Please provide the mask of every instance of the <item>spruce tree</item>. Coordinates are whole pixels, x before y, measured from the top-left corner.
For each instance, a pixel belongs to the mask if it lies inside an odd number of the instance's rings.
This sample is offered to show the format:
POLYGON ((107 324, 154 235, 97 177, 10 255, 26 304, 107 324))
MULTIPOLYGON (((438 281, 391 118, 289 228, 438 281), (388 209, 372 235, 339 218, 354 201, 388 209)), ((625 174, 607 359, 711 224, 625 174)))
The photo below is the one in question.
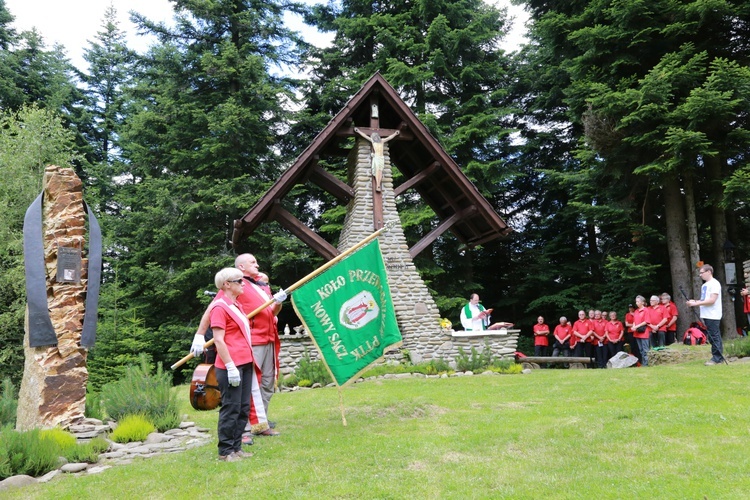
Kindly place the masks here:
MULTIPOLYGON (((284 162, 280 155, 287 115, 283 102, 293 97, 290 82, 272 74, 278 65, 295 62, 295 37, 282 26, 283 9, 280 3, 239 0, 211 0, 199 3, 176 0, 174 28, 154 23, 135 14, 140 29, 156 34, 160 42, 139 60, 119 137, 122 158, 112 210, 113 224, 110 228, 112 263, 118 270, 118 281, 125 295, 119 301, 124 309, 137 308, 136 318, 144 319, 143 327, 157 331, 150 349, 155 360, 178 359, 186 350, 205 304, 200 298, 220 268, 234 264, 229 247, 234 219, 251 207, 277 177, 284 162)), ((271 241, 258 241, 258 259, 268 271, 271 241)))
MULTIPOLYGON (((486 197, 490 199, 501 213, 508 210, 502 193, 514 172, 508 172, 505 159, 511 150, 509 116, 511 111, 506 93, 511 78, 509 57, 498 47, 508 28, 505 11, 478 0, 442 1, 399 1, 380 3, 361 0, 345 0, 340 3, 316 7, 308 18, 320 31, 335 33, 330 47, 311 50, 312 77, 307 92, 308 122, 320 121, 341 109, 349 97, 378 70, 384 76, 486 197)), ((474 262, 484 260, 483 249, 464 251, 450 235, 446 235, 417 257, 416 264, 427 284, 437 296, 438 307, 447 315, 457 310, 471 291, 479 291, 484 283, 497 283, 497 267, 479 279, 480 273, 474 273, 474 262)), ((432 229, 435 215, 416 195, 399 197, 398 208, 407 238, 413 244, 432 229)), ((491 295, 498 289, 493 285, 491 295)))

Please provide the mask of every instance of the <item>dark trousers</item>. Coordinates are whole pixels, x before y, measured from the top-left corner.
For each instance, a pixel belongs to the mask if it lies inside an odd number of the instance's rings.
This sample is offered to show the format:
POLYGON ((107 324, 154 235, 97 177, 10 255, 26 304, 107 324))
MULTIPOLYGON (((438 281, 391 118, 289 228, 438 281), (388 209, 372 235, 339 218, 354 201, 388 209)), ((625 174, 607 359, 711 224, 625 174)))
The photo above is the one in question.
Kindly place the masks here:
MULTIPOLYGON (((591 359, 597 359, 595 353, 595 347, 593 344, 586 342, 578 342, 574 348, 574 357, 587 357, 591 359)), ((596 368, 596 364, 589 364, 589 368, 596 368)))
POLYGON ((227 370, 216 368, 215 372, 221 395, 222 401, 218 419, 218 452, 222 457, 241 450, 243 433, 249 417, 252 382, 254 374, 253 363, 248 363, 237 367, 240 373, 241 381, 239 386, 235 387, 230 386, 228 381, 227 370))
MULTIPOLYGON (((589 342, 585 342, 584 348, 585 356, 593 360, 597 361, 596 345, 589 342)), ((595 363, 589 364, 589 368, 597 368, 599 364, 595 363)))
POLYGON ((724 360, 723 353, 723 344, 720 331, 720 320, 709 319, 701 318, 707 328, 707 334, 708 340, 711 345, 712 359, 714 362, 719 363, 724 360))
POLYGON ((631 354, 638 358, 639 362, 643 362, 639 347, 637 342, 634 337, 632 332, 625 332, 625 342, 629 345, 631 354))
POLYGON ((576 344, 573 348, 573 357, 584 357, 586 356, 585 349, 586 343, 580 341, 576 343, 576 344))
POLYGON ((659 330, 657 336, 658 342, 658 346, 663 347, 666 345, 666 330, 659 330))
POLYGON ((534 346, 535 352, 535 356, 547 356, 547 346, 540 345, 536 345, 534 346))
POLYGON ((562 344, 558 341, 554 341, 553 348, 552 357, 558 357, 561 352, 563 356, 568 357, 570 354, 570 349, 568 341, 562 344))
POLYGON ((607 346, 608 354, 608 358, 611 358, 623 350, 623 341, 618 341, 620 342, 611 342, 606 345, 607 346))
POLYGON ((595 355, 598 368, 606 368, 606 365, 608 358, 607 354, 608 350, 607 345, 603 345, 599 346, 598 344, 594 346, 595 348, 595 355))
POLYGON ((676 338, 675 333, 676 335, 676 331, 672 330, 667 330, 666 335, 666 345, 670 345, 674 343, 675 343, 676 338))

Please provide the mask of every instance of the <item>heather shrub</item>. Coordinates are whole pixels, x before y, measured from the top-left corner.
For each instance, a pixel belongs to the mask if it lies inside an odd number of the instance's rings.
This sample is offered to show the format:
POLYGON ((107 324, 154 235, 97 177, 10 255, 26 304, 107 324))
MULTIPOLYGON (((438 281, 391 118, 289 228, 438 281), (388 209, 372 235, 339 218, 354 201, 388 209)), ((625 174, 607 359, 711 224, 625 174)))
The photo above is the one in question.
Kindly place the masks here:
POLYGON ((39 430, 40 438, 50 440, 57 445, 62 455, 65 455, 69 449, 77 447, 78 445, 76 438, 70 433, 58 427, 50 429, 39 430))
POLYGON ((5 425, 0 432, 0 480, 15 475, 28 475, 34 477, 43 475, 57 467, 60 448, 54 439, 46 439, 41 436, 41 432, 37 429, 24 432, 18 432, 5 425))
POLYGON ((441 358, 437 359, 432 359, 425 363, 421 363, 411 368, 413 372, 421 373, 427 375, 436 375, 444 373, 448 373, 451 369, 447 361, 446 361, 441 358))
POLYGON ((97 437, 86 443, 80 444, 68 450, 64 455, 69 462, 78 462, 97 463, 100 454, 108 450, 109 444, 103 437, 97 437))
POLYGON ((111 440, 120 443, 124 443, 145 440, 148 435, 156 430, 154 425, 144 414, 131 414, 123 417, 118 423, 117 427, 110 436, 111 440))

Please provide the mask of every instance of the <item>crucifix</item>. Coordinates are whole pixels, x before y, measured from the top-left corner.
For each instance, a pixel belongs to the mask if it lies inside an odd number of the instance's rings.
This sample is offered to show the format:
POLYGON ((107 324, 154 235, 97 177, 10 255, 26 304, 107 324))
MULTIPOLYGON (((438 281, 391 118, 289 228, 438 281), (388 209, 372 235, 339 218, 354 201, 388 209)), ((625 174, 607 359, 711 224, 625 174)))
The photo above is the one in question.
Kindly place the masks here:
POLYGON ((372 147, 371 156, 371 174, 373 178, 372 190, 374 225, 374 229, 377 230, 383 227, 383 210, 382 179, 385 166, 384 148, 384 144, 398 136, 401 132, 397 130, 387 136, 382 138, 379 132, 384 130, 379 129, 379 114, 377 96, 373 95, 370 102, 371 110, 369 134, 354 126, 354 132, 370 142, 372 147))

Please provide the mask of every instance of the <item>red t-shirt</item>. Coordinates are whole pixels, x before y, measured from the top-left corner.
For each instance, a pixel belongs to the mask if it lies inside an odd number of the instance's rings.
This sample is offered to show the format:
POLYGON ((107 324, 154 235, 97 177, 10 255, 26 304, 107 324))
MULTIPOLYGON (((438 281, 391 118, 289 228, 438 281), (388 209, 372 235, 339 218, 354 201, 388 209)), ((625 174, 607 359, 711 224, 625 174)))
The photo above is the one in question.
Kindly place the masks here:
POLYGON ((592 323, 592 329, 595 333, 595 335, 591 341, 593 343, 597 343, 600 341, 607 344, 607 340, 604 337, 606 330, 606 326, 607 322, 603 319, 595 319, 592 323))
MULTIPOLYGON (((649 323, 657 325, 665 319, 666 319, 668 323, 668 313, 665 307, 660 304, 649 308, 649 323)), ((666 331, 666 323, 659 328, 660 331, 666 331)))
MULTIPOLYGON (((625 322, 631 324, 629 325, 634 325, 634 314, 629 312, 625 314, 625 322)), ((633 333, 634 329, 631 326, 627 328, 627 332, 633 333)))
MULTIPOLYGON (((216 304, 211 311, 210 316, 210 327, 225 330, 224 341, 229 351, 232 361, 237 366, 249 363, 253 361, 253 355, 252 350, 243 331, 237 321, 222 307, 216 304)), ((224 361, 217 355, 215 362, 215 366, 222 369, 226 368, 224 361)), ((238 309, 244 314, 240 305, 238 309)))
POLYGON ((558 324, 555 328, 554 333, 556 340, 563 344, 566 340, 570 340, 570 336, 572 332, 572 325, 569 323, 565 323, 567 324, 563 326, 558 324))
POLYGON ((579 318, 573 325, 573 331, 571 335, 570 342, 570 348, 574 347, 581 339, 576 334, 582 336, 586 336, 591 329, 590 321, 587 319, 580 320, 579 318))
POLYGON ((619 342, 622 338, 624 330, 623 324, 617 320, 612 321, 608 321, 606 324, 606 332, 608 336, 608 340, 614 343, 619 342))
POLYGON ((746 295, 744 298, 744 302, 743 311, 745 313, 750 313, 750 295, 746 295))
MULTIPOLYGON (((665 307, 668 315, 668 323, 672 321, 672 317, 673 318, 679 315, 678 310, 674 302, 670 301, 665 307)), ((677 331, 677 322, 667 327, 667 331, 677 331)))
POLYGON ((533 326, 533 330, 536 334, 536 332, 546 331, 548 333, 544 335, 534 335, 535 346, 548 346, 549 344, 548 339, 549 329, 548 325, 544 324, 538 324, 538 323, 533 326))
MULTIPOLYGON (((259 313, 249 320, 252 332, 252 345, 262 345, 275 342, 278 335, 275 326, 275 317, 272 304, 264 309, 259 313)), ((246 313, 252 312, 272 298, 269 287, 259 287, 251 283, 245 277, 245 285, 242 294, 237 297, 237 301, 243 308, 246 313)))
MULTIPOLYGON (((649 308, 645 307, 638 309, 634 312, 634 317, 633 324, 637 326, 644 322, 644 321, 649 322, 649 308)), ((640 338, 644 339, 650 338, 650 333, 651 331, 648 325, 645 325, 645 332, 639 332, 634 327, 634 338, 640 338)))

